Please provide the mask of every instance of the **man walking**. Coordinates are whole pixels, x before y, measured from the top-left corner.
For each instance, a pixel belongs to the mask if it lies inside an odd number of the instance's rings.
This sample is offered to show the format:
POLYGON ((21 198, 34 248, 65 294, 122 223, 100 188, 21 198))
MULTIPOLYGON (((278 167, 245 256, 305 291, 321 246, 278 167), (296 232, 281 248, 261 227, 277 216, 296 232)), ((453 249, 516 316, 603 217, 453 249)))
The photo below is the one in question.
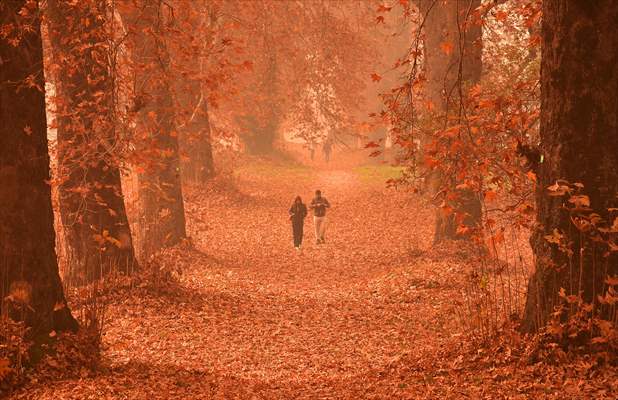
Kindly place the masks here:
POLYGON ((324 234, 325 236, 326 218, 326 209, 331 207, 328 201, 325 197, 322 197, 320 190, 316 190, 315 194, 315 198, 311 201, 310 208, 314 213, 314 223, 316 240, 316 244, 321 244, 325 243, 324 234))

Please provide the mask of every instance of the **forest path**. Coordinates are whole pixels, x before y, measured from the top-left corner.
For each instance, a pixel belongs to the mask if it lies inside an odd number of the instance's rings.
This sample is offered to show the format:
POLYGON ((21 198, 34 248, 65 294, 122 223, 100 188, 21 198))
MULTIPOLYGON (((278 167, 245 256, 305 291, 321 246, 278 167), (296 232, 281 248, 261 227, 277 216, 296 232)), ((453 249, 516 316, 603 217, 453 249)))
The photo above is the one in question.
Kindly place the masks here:
POLYGON ((444 265, 425 260, 421 266, 412 267, 417 256, 428 248, 433 224, 431 210, 408 193, 386 188, 379 169, 340 171, 264 167, 263 171, 242 170, 237 180, 239 192, 215 190, 189 193, 187 204, 189 226, 195 249, 171 252, 160 261, 165 268, 181 268, 176 287, 160 291, 134 291, 110 305, 111 320, 104 333, 104 372, 30 389, 28 398, 99 399, 232 399, 297 399, 420 398, 419 386, 429 399, 444 343, 453 329, 452 288, 441 283, 444 265), (293 249, 287 209, 297 193, 307 202, 318 187, 331 203, 325 245, 315 245, 312 218, 305 221, 305 243, 300 254, 293 249), (407 373, 399 376, 403 364, 407 373))

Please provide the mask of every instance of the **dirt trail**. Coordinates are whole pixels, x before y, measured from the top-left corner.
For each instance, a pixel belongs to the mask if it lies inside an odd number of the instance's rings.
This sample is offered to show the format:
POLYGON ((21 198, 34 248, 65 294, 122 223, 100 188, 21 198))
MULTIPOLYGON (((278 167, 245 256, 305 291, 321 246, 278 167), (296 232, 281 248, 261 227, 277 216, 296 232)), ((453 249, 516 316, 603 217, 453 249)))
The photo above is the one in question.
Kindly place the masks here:
POLYGON ((286 172, 247 178, 241 174, 239 184, 242 193, 237 196, 211 192, 190 194, 187 209, 194 249, 167 262, 183 264, 177 288, 162 295, 139 291, 111 305, 112 320, 104 333, 104 370, 97 374, 41 386, 31 385, 15 398, 109 399, 228 398, 262 399, 407 398, 432 397, 423 380, 440 356, 441 338, 447 338, 452 320, 448 290, 437 288, 438 277, 431 263, 414 270, 414 254, 428 247, 431 234, 431 212, 408 194, 386 189, 382 180, 350 171, 286 172), (287 209, 295 194, 301 194, 307 203, 316 188, 320 188, 331 203, 326 245, 314 245, 312 220, 307 217, 304 249, 300 255, 292 248, 287 209), (408 377, 398 376, 401 363, 407 364, 408 377), (410 368, 419 370, 417 382, 410 382, 410 368), (414 385, 422 387, 424 396, 414 385))

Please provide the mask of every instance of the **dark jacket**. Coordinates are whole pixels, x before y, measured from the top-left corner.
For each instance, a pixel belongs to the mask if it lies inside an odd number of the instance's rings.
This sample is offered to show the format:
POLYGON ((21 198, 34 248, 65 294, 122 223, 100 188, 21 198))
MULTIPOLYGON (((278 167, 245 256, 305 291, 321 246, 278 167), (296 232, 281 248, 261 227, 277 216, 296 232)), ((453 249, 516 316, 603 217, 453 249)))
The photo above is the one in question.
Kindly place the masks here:
POLYGON ((314 198, 311 203, 311 208, 313 209, 315 217, 324 217, 326 213, 326 209, 331 207, 328 201, 325 197, 321 197, 319 198, 314 198))
POLYGON ((294 222, 302 222, 306 216, 307 214, 307 208, 305 204, 301 203, 294 203, 291 207, 289 211, 290 219, 294 222))

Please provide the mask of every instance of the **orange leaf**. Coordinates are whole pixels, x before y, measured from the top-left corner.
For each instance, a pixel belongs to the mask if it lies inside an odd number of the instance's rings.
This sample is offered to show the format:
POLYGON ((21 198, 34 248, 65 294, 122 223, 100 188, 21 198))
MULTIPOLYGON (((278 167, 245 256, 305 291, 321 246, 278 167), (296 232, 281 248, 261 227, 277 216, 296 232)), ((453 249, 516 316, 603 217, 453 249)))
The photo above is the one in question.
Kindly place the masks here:
POLYGON ((508 15, 506 12, 502 11, 497 11, 495 14, 495 16, 496 20, 500 21, 504 21, 507 19, 508 15))
POLYGON ((576 207, 581 208, 585 208, 590 206, 590 200, 588 196, 584 195, 574 195, 576 196, 571 196, 571 197, 568 201, 576 206, 576 207))
POLYGON ((528 171, 526 175, 527 175, 530 180, 534 182, 537 182, 537 178, 535 173, 532 171, 528 171))
POLYGON ((459 235, 466 235, 470 230, 471 229, 463 225, 459 225, 456 230, 456 234, 459 235))
POLYGON ((453 52, 453 44, 450 42, 442 42, 440 45, 441 50, 446 54, 449 55, 453 52))
POLYGON ((485 201, 490 202, 494 201, 497 197, 497 196, 496 192, 492 191, 487 191, 484 193, 484 197, 485 201))
POLYGON ((606 279, 606 283, 609 285, 615 286, 614 285, 618 286, 618 276, 608 276, 606 279))

